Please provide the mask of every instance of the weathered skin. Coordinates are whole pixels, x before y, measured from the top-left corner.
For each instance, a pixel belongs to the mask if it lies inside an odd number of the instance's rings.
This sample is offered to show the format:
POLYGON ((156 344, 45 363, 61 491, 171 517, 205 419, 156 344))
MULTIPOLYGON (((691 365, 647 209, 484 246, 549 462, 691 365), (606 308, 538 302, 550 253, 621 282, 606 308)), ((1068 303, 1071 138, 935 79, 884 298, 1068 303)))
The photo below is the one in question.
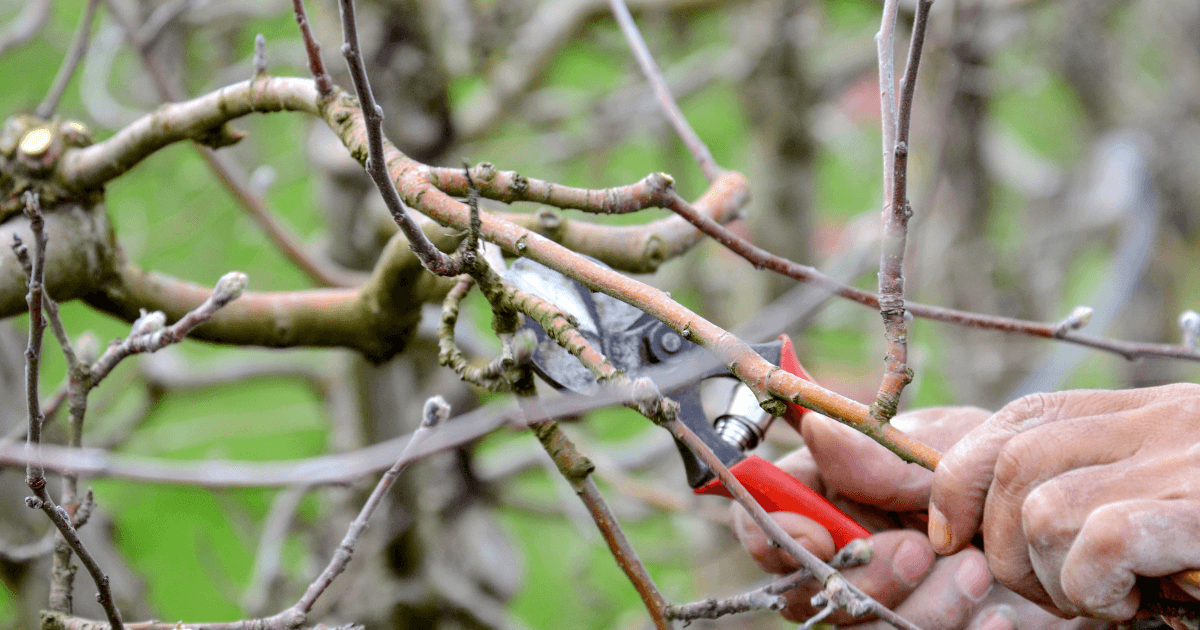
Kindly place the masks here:
MULTIPOLYGON (((982 552, 975 548, 955 549, 956 554, 937 559, 931 541, 918 530, 896 530, 895 520, 882 517, 882 511, 913 512, 927 508, 935 475, 928 470, 901 462, 882 447, 856 431, 816 414, 805 414, 802 429, 807 447, 796 451, 779 462, 779 466, 828 496, 835 491, 843 509, 877 533, 870 539, 874 555, 871 564, 842 572, 868 593, 927 630, 958 630, 964 628, 991 630, 1077 630, 1109 624, 1089 619, 1064 620, 1043 610, 1040 606, 1003 587, 989 588, 992 581, 982 552)), ((989 421, 989 412, 975 407, 925 409, 899 415, 892 420, 903 430, 937 448, 947 448, 989 421)), ((765 571, 782 574, 794 570, 796 564, 780 549, 772 546, 743 509, 734 506, 735 530, 744 547, 765 571)), ((778 513, 772 515, 789 533, 815 553, 827 558, 834 552, 831 538, 818 524, 799 515, 778 513)), ((816 585, 791 592, 783 616, 798 621, 815 612, 807 602, 816 589, 816 585)), ((891 627, 869 618, 857 620, 843 617, 834 620, 841 626, 857 622, 856 630, 891 627)))
MULTIPOLYGON (((930 534, 938 552, 959 550, 981 529, 990 568, 1000 583, 1064 616, 1083 615, 1108 619, 1129 619, 1144 605, 1134 576, 1161 577, 1200 567, 1200 384, 1178 384, 1161 387, 1120 391, 1075 391, 1028 396, 1005 406, 946 453, 935 473, 932 490, 930 534)), ((1180 575, 1171 580, 1192 597, 1200 598, 1200 586, 1180 575)))

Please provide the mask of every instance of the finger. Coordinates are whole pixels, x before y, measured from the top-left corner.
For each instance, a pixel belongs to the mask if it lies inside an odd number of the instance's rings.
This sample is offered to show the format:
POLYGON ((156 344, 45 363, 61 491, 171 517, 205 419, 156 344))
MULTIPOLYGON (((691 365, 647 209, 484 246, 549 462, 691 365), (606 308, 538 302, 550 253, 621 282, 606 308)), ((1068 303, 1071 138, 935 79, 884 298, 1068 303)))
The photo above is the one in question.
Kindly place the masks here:
POLYGON ((1072 613, 1117 620, 1131 618, 1139 609, 1140 595, 1135 584, 1136 576, 1161 577, 1200 566, 1200 502, 1191 500, 1132 500, 1107 505, 1095 511, 1088 519, 1067 556, 1062 569, 1061 586, 1073 608, 1072 613))
POLYGON ((1177 460, 1160 457, 1147 456, 1146 445, 1134 456, 1106 465, 1085 467, 1062 474, 1039 485, 1029 492, 1022 506, 1022 526, 1032 567, 1039 583, 1059 610, 1071 614, 1079 614, 1063 591, 1060 574, 1067 556, 1085 524, 1096 510, 1107 505, 1126 501, 1133 497, 1144 500, 1168 500, 1178 497, 1181 484, 1194 474, 1192 470, 1180 467, 1177 460))
MULTIPOLYGON (((814 460, 809 448, 799 448, 775 462, 777 467, 796 478, 820 494, 826 494, 826 488, 819 472, 817 464, 814 460)), ((817 415, 815 414, 806 414, 806 418, 817 415)))
MULTIPOLYGON (((820 468, 822 478, 831 486, 850 499, 893 511, 911 511, 923 509, 928 505, 932 473, 920 467, 911 465, 897 458, 885 448, 860 432, 816 413, 806 416, 803 434, 813 459, 820 468)), ((969 406, 925 409, 902 414, 893 419, 894 425, 935 448, 945 449, 989 416, 987 411, 969 406)))
MULTIPOLYGON (((924 630, 957 630, 964 627, 981 608, 992 586, 992 578, 982 553, 973 547, 953 556, 939 560, 930 574, 905 600, 892 610, 924 630)), ((882 630, 892 627, 879 620, 861 627, 865 630, 882 630)))
POLYGON ((1059 615, 1053 614, 1042 607, 997 584, 989 594, 985 602, 984 610, 977 614, 969 630, 984 630, 978 627, 986 622, 988 617, 999 609, 1011 613, 1010 619, 1014 620, 1020 630, 1113 630, 1111 622, 1081 617, 1066 619, 1059 615))
POLYGON ((819 414, 807 414, 802 430, 806 445, 825 482, 848 498, 887 510, 906 511, 924 508, 928 501, 928 492, 931 475, 927 470, 908 464, 862 433, 819 414))
MULTIPOLYGON (((872 561, 866 565, 841 570, 842 575, 866 594, 889 608, 896 606, 914 591, 934 566, 935 556, 925 536, 918 532, 910 530, 894 530, 873 535, 868 541, 872 549, 872 561)), ((818 588, 805 589, 797 589, 787 594, 788 603, 783 612, 785 618, 801 622, 817 612, 808 601, 818 588)), ((849 623, 855 620, 844 613, 837 613, 829 618, 829 622, 834 624, 849 623)))
POLYGON ((976 615, 969 626, 970 630, 1018 630, 1016 611, 1011 606, 1003 605, 990 606, 976 615))
POLYGON ((1115 392, 1085 390, 1027 396, 1007 405, 981 425, 969 433, 944 455, 935 471, 931 494, 929 535, 938 553, 949 553, 966 545, 979 527, 983 518, 984 498, 992 483, 995 467, 1002 448, 1015 436, 1035 427, 1064 418, 1098 415, 1137 407, 1156 397, 1170 395, 1163 387, 1115 392))
MULTIPOLYGON (((1137 451, 1146 436, 1147 421, 1159 416, 1163 405, 1150 405, 1118 413, 1073 418, 1029 429, 1009 440, 1000 451, 984 506, 983 535, 990 567, 999 582, 1034 601, 1048 604, 1062 599, 1057 590, 1057 563, 1052 556, 1068 549, 1076 531, 1093 508, 1066 488, 1081 485, 1070 481, 1087 475, 1086 468, 1121 461, 1137 451), (1042 549, 1040 575, 1035 570, 1030 553, 1031 546, 1042 549), (1064 478, 1041 489, 1042 483, 1060 476, 1064 478)), ((1096 480, 1104 486, 1112 486, 1110 480, 1096 480)))
MULTIPOLYGON (((732 507, 735 534, 744 548, 764 572, 776 574, 788 574, 800 569, 800 564, 782 548, 773 545, 762 530, 739 504, 734 503, 732 507)), ((812 520, 800 515, 784 512, 778 512, 769 514, 783 529, 790 536, 821 559, 826 560, 831 559, 836 550, 832 537, 821 525, 812 520)))

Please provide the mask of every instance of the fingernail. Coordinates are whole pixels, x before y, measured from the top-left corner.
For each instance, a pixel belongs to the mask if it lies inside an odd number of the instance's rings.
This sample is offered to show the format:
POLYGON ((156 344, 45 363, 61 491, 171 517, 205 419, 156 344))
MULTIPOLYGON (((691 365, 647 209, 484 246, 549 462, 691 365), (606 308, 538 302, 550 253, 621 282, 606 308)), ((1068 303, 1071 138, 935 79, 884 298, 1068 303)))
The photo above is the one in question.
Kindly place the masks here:
POLYGON ((910 586, 917 584, 922 577, 928 572, 934 561, 934 556, 927 548, 911 540, 904 540, 893 555, 892 565, 893 573, 910 586))
POLYGON ((971 553, 964 558, 956 572, 956 577, 960 590, 973 601, 980 601, 990 590, 993 579, 983 559, 977 554, 971 553))
POLYGON ((1002 606, 987 616, 980 625, 978 630, 1015 630, 1016 626, 1011 616, 1013 613, 1008 606, 1002 606))
POLYGON ((944 554, 950 551, 952 541, 950 531, 946 520, 942 513, 934 506, 930 504, 929 511, 928 536, 935 551, 940 554, 944 554))
POLYGON ((1200 570, 1193 570, 1175 574, 1178 580, 1195 589, 1200 589, 1200 570))

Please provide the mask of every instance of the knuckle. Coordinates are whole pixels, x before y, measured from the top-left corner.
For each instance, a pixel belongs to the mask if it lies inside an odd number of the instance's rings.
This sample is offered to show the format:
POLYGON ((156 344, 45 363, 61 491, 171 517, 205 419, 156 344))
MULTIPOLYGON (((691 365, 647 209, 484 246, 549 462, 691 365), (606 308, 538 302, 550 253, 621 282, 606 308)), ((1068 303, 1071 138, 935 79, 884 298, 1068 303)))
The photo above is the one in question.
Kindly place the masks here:
POLYGON ((1195 401, 1200 400, 1200 384, 1194 383, 1176 383, 1164 386, 1158 389, 1164 393, 1166 398, 1189 399, 1195 401))
POLYGON ((1079 535, 1078 544, 1082 552, 1081 557, 1116 558, 1128 557, 1138 544, 1142 532, 1140 528, 1132 527, 1125 517, 1123 507, 1119 504, 1109 504, 1098 508, 1092 512, 1079 535))
POLYGON ((1043 418, 1049 410, 1056 408, 1058 396, 1053 394, 1036 393, 1025 396, 1010 403, 1001 409, 994 417, 994 421, 1004 428, 1016 431, 1021 429, 1026 421, 1032 418, 1043 418))
POLYGON ((1064 514, 1069 504, 1069 497, 1059 483, 1045 483, 1032 490, 1023 501, 1021 514, 1023 529, 1029 544, 1039 549, 1068 546, 1075 537, 1077 532, 1072 519, 1066 518, 1064 514))
POLYGON ((1039 473, 1041 468, 1040 464, 1045 455, 1045 442, 1037 437, 1032 437, 1028 434, 1020 434, 1011 439, 1001 447, 996 463, 994 476, 996 487, 1001 489, 1012 488, 1018 490, 1029 484, 1039 473))

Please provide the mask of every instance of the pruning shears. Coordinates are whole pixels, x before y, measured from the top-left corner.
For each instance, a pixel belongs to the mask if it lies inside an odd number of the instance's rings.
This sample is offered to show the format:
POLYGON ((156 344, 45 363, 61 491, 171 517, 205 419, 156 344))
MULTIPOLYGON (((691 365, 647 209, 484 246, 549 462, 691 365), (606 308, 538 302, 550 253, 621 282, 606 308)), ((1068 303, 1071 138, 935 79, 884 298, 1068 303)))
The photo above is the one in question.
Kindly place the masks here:
MULTIPOLYGON (((746 455, 761 442, 775 418, 761 408, 752 390, 715 361, 704 350, 643 311, 602 293, 593 293, 584 286, 530 259, 518 258, 505 275, 516 287, 552 302, 578 321, 577 330, 615 366, 633 378, 648 376, 658 384, 662 393, 680 404, 680 420, 701 438, 767 512, 792 512, 811 518, 830 531, 838 550, 852 540, 869 537, 870 532, 808 486, 757 455, 746 455), (720 377, 734 384, 719 414, 710 419, 701 400, 701 384, 720 377)), ((538 341, 532 359, 535 372, 554 387, 582 394, 594 394, 599 387, 592 373, 556 343, 529 317, 522 326, 533 333, 538 341)), ((691 488, 697 494, 731 496, 713 472, 684 445, 677 442, 691 488)), ((775 341, 751 346, 764 358, 796 376, 812 381, 798 360, 789 336, 781 334, 775 341)), ((809 409, 789 403, 785 416, 794 427, 809 409)))

